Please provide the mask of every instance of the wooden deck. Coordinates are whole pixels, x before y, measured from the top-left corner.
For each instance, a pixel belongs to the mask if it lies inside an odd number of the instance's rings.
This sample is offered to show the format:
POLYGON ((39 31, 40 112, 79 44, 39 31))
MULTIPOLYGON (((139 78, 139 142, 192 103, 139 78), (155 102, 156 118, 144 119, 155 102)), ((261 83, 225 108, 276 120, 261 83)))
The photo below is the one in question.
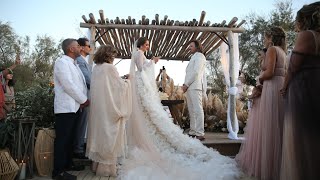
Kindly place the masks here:
MULTIPOLYGON (((243 140, 232 140, 227 137, 228 134, 226 133, 206 133, 205 136, 206 140, 202 143, 208 147, 211 147, 218 150, 220 154, 227 156, 234 157, 239 151, 241 144, 243 140)), ((237 136, 240 138, 243 138, 243 134, 241 134, 237 136)))
MULTIPOLYGON (((220 154, 228 156, 233 157, 237 154, 241 145, 242 140, 232 140, 228 139, 227 135, 229 135, 226 133, 206 133, 205 136, 206 139, 202 143, 208 147, 211 147, 218 150, 220 154)), ((77 175, 77 179, 80 180, 114 180, 117 178, 111 177, 105 177, 97 176, 90 170, 90 166, 91 162, 87 160, 82 161, 76 160, 75 164, 76 163, 79 163, 85 165, 86 165, 86 169, 83 171, 76 171, 68 172, 74 175, 77 175)), ((33 176, 35 177, 31 180, 48 180, 52 178, 50 177, 45 177, 33 176)), ((240 138, 243 135, 239 135, 240 138)))
MULTIPOLYGON (((89 166, 86 166, 85 170, 81 171, 70 171, 69 173, 73 175, 75 175, 77 176, 77 180, 113 180, 117 179, 113 177, 109 177, 97 176, 91 171, 89 166)), ((49 177, 42 177, 36 176, 31 180, 51 180, 51 177, 47 176, 49 177)))

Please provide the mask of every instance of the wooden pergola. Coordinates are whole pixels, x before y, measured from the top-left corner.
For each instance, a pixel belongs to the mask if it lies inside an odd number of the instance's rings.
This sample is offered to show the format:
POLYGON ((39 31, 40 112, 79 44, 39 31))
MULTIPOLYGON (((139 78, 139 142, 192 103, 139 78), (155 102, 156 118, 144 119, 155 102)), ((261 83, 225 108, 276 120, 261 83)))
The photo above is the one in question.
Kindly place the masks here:
MULTIPOLYGON (((127 19, 121 19, 118 17, 113 20, 106 19, 103 10, 99 10, 100 19, 96 20, 92 13, 89 14, 89 18, 82 16, 84 23, 80 23, 80 27, 85 28, 90 28, 91 34, 90 45, 92 48, 91 54, 93 54, 95 50, 96 40, 100 45, 111 44, 118 50, 118 54, 116 58, 127 59, 131 59, 132 46, 139 37, 147 37, 150 42, 150 49, 153 56, 161 56, 161 59, 187 61, 191 58, 191 53, 187 50, 188 42, 191 40, 199 40, 202 44, 204 48, 204 54, 207 60, 213 60, 210 56, 212 52, 220 46, 224 42, 229 46, 229 69, 230 83, 229 88, 236 88, 236 75, 234 63, 235 58, 234 49, 234 33, 243 33, 245 29, 240 26, 246 22, 243 20, 237 24, 238 18, 234 17, 228 24, 225 20, 220 23, 211 24, 211 21, 204 22, 206 12, 202 11, 199 21, 195 19, 188 21, 169 20, 166 14, 161 21, 158 14, 155 15, 155 19, 150 20, 143 15, 141 20, 137 21, 129 16, 127 19)), ((232 120, 228 123, 229 139, 238 139, 237 135, 238 131, 238 122, 236 114, 236 95, 229 92, 229 102, 228 106, 230 106, 228 117, 232 120)), ((91 55, 90 58, 90 63, 92 63, 93 56, 91 55)))
POLYGON ((204 54, 208 60, 211 60, 210 54, 224 42, 228 44, 227 36, 229 31, 236 33, 241 33, 245 30, 240 26, 245 22, 244 20, 237 24, 238 18, 234 17, 228 24, 225 20, 220 23, 211 23, 210 21, 204 22, 206 12, 202 11, 199 21, 195 19, 188 21, 169 20, 167 14, 160 21, 158 13, 153 20, 149 20, 146 16, 142 16, 141 20, 132 19, 130 16, 126 19, 121 19, 117 17, 113 20, 106 18, 104 14, 103 10, 99 10, 100 19, 96 19, 91 12, 88 19, 84 14, 82 17, 84 22, 79 24, 81 28, 91 28, 91 39, 90 46, 95 47, 96 40, 100 45, 111 44, 118 50, 118 54, 116 58, 126 59, 130 59, 132 47, 135 41, 140 37, 147 37, 150 41, 150 49, 153 56, 161 56, 161 59, 188 61, 192 54, 187 50, 188 42, 194 39, 199 40, 202 44, 204 48, 204 54))

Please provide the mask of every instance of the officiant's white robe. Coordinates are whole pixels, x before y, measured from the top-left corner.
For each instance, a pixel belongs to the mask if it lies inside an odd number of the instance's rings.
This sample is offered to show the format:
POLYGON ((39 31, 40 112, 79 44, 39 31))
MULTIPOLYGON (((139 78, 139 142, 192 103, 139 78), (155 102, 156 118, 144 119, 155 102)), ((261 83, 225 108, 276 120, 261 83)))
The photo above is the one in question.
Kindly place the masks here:
POLYGON ((132 105, 131 100, 130 81, 128 80, 121 79, 117 70, 112 64, 105 63, 103 64, 97 64, 93 69, 91 81, 90 96, 90 108, 88 126, 88 136, 86 153, 89 159, 102 164, 107 165, 115 164, 117 160, 117 157, 123 156, 125 152, 126 135, 125 134, 125 124, 131 113, 132 105))

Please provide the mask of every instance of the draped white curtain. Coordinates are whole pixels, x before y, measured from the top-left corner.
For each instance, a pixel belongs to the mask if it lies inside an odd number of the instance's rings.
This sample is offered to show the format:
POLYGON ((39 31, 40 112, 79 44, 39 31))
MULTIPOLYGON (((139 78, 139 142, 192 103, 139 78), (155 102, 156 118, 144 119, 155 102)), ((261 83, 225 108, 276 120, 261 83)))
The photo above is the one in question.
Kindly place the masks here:
POLYGON ((227 44, 223 43, 220 47, 221 57, 221 63, 223 71, 225 78, 225 80, 227 87, 229 95, 228 100, 227 121, 227 128, 229 132, 228 137, 231 139, 239 139, 238 137, 239 125, 238 120, 236 115, 234 120, 231 119, 230 111, 231 111, 230 107, 231 95, 232 95, 236 96, 238 90, 234 83, 234 87, 230 87, 230 78, 234 78, 234 81, 236 82, 238 78, 239 74, 240 65, 239 58, 239 52, 238 35, 237 33, 233 33, 233 43, 234 47, 233 49, 229 49, 227 44), (233 50, 234 56, 234 60, 233 58, 234 64, 234 68, 232 69, 229 68, 230 62, 229 51, 233 50), (234 77, 231 77, 230 71, 231 73, 233 70, 234 77))

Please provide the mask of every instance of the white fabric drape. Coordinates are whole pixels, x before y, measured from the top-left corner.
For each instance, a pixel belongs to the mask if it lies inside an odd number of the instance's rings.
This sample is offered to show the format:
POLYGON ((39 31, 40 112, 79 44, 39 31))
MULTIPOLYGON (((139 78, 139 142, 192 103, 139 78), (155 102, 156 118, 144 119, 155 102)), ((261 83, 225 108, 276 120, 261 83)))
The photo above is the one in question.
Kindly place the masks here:
POLYGON ((95 162, 107 165, 114 164, 115 166, 117 157, 125 156, 125 148, 126 142, 125 125, 131 114, 132 109, 130 81, 125 81, 121 79, 116 69, 112 64, 104 63, 105 64, 96 65, 92 75, 90 102, 91 100, 88 127, 88 137, 86 153, 89 158, 95 162))
POLYGON ((237 116, 235 118, 232 123, 231 121, 230 114, 230 95, 237 95, 237 91, 238 91, 237 87, 230 87, 230 78, 234 78, 236 82, 237 78, 238 80, 240 66, 239 57, 239 53, 238 34, 234 33, 233 43, 234 45, 233 54, 234 52, 234 69, 230 69, 229 66, 230 62, 229 51, 232 49, 229 49, 226 43, 224 43, 220 46, 221 58, 221 63, 223 71, 225 77, 225 81, 228 89, 229 96, 228 100, 227 121, 227 128, 229 132, 228 138, 232 139, 239 139, 237 135, 239 130, 239 126, 237 116), (230 73, 231 71, 235 71, 234 72, 235 77, 230 77, 230 73))

